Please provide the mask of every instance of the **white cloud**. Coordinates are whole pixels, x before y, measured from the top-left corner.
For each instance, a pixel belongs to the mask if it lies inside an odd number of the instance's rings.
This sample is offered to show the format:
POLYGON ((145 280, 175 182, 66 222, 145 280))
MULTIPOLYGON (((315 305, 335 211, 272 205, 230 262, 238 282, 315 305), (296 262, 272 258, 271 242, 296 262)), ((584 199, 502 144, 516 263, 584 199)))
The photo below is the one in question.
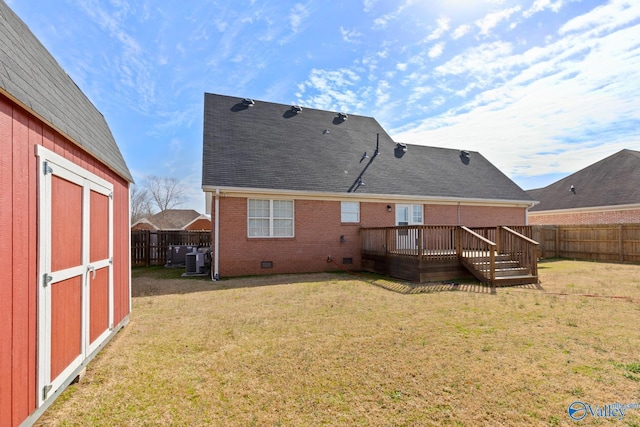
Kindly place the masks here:
POLYGON ((444 43, 441 42, 436 44, 429 49, 428 53, 428 57, 432 59, 434 59, 438 57, 443 53, 444 49, 444 43))
POLYGON ((306 6, 298 3, 293 6, 290 12, 289 18, 292 31, 296 33, 299 31, 302 24, 305 19, 309 17, 310 13, 306 6))
POLYGON ((353 111, 363 105, 363 101, 359 94, 368 91, 369 88, 360 84, 361 78, 355 71, 348 69, 329 70, 313 69, 304 84, 299 85, 299 91, 297 95, 300 105, 307 105, 314 108, 337 111, 353 111))
POLYGON ((359 32, 355 30, 348 30, 341 26, 340 27, 340 33, 343 41, 350 43, 357 43, 362 36, 362 33, 359 32))
POLYGON ((480 34, 485 36, 490 34, 491 30, 497 26, 500 22, 504 20, 508 20, 512 15, 520 10, 520 6, 516 6, 511 8, 502 10, 497 12, 493 12, 488 14, 483 18, 476 21, 476 25, 480 28, 480 34))
POLYGON ((406 63, 399 63, 396 65, 396 69, 400 71, 406 71, 407 69, 408 64, 406 63))
POLYGON ((446 17, 440 17, 437 21, 437 26, 431 34, 427 38, 428 41, 436 40, 442 37, 450 28, 450 19, 446 17))
MULTIPOLYGON (((640 117, 637 101, 640 97, 640 82, 636 77, 640 71, 640 32, 637 25, 629 26, 640 18, 640 7, 631 7, 629 2, 614 2, 606 7, 598 8, 566 24, 561 31, 565 37, 547 45, 516 53, 511 43, 495 42, 467 50, 434 70, 438 76, 472 76, 482 86, 466 88, 466 95, 474 91, 476 95, 465 103, 413 126, 406 126, 396 131, 395 138, 408 142, 478 150, 511 176, 534 176, 549 173, 570 173, 623 148, 640 149, 640 134, 636 131, 629 134, 628 129, 637 129, 640 117)), ((473 80, 466 79, 468 84, 473 85, 473 80)))
POLYGON ((462 37, 467 34, 472 30, 472 26, 468 25, 464 24, 466 25, 461 25, 456 28, 453 32, 451 36, 454 40, 456 40, 462 37))
POLYGON ((562 8, 563 4, 563 0, 555 0, 557 1, 549 0, 535 0, 530 8, 523 12, 523 16, 526 18, 529 18, 536 13, 541 12, 547 9, 549 9, 554 12, 558 12, 562 8))

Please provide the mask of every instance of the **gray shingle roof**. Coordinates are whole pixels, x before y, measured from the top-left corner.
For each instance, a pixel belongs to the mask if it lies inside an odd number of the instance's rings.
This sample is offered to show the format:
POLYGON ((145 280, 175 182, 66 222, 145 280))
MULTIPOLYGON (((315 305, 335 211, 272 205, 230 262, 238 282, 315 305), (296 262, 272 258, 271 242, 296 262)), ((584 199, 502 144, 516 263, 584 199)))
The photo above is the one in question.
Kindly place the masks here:
POLYGON ((305 108, 299 113, 293 112, 290 105, 256 101, 254 106, 245 107, 240 98, 206 93, 205 97, 203 149, 203 171, 202 184, 206 187, 227 187, 338 193, 356 192, 362 194, 501 200, 532 202, 531 198, 517 185, 477 152, 471 151, 468 160, 462 157, 459 150, 413 145, 407 145, 407 151, 403 152, 374 118, 354 115, 342 121, 336 112, 305 108), (377 143, 379 133, 379 156, 374 156, 377 143), (360 178, 364 185, 357 186, 360 178), (362 159, 365 152, 370 157, 362 159))
POLYGON ((161 230, 178 230, 182 229, 201 216, 197 211, 186 209, 170 209, 154 214, 146 219, 161 230))
POLYGON ((640 152, 626 149, 618 152, 552 184, 544 188, 527 191, 532 196, 540 203, 529 210, 532 212, 567 209, 635 204, 640 204, 640 152), (575 191, 571 191, 572 185, 575 191))
POLYGON ((0 0, 0 91, 17 101, 88 152, 100 160, 125 179, 133 181, 130 172, 103 116, 77 86, 18 16, 8 7, 4 1, 0 0))

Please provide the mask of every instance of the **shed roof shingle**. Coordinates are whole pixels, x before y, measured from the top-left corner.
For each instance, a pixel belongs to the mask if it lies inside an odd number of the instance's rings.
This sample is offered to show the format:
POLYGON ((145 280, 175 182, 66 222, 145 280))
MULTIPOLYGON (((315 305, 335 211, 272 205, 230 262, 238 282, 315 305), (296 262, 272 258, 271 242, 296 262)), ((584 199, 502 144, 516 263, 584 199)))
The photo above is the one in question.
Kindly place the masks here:
POLYGON ((296 114, 289 105, 258 101, 252 106, 244 106, 240 98, 206 93, 205 98, 203 148, 203 169, 202 184, 206 187, 227 187, 338 193, 356 192, 366 194, 445 198, 486 199, 531 202, 531 198, 516 184, 477 152, 471 151, 467 160, 459 150, 413 145, 407 145, 407 151, 403 152, 373 117, 352 115, 343 121, 336 112, 305 108, 296 114), (378 145, 380 154, 374 155, 378 145))
POLYGON ((105 164, 128 181, 133 182, 131 174, 104 118, 101 114, 22 21, 7 5, 4 1, 0 0, 0 90, 17 101, 105 164))

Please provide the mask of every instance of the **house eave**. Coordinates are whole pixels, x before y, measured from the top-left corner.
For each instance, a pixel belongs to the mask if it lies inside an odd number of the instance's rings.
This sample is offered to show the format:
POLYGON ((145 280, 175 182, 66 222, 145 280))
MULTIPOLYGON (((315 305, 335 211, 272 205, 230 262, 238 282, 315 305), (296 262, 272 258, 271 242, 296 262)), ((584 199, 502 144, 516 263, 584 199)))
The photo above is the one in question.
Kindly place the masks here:
POLYGON ((616 205, 601 206, 591 207, 571 208, 565 209, 543 210, 539 211, 529 211, 529 216, 534 216, 553 215, 562 214, 585 213, 590 213, 610 211, 619 211, 640 209, 640 203, 636 204, 616 205))
POLYGON ((292 190, 254 188, 206 186, 201 189, 206 193, 215 193, 219 191, 220 197, 281 197, 308 200, 338 201, 353 200, 364 202, 383 202, 420 203, 451 205, 471 205, 515 207, 528 208, 534 205, 537 202, 525 200, 489 199, 473 198, 449 197, 442 197, 407 195, 374 194, 358 193, 313 192, 292 190))

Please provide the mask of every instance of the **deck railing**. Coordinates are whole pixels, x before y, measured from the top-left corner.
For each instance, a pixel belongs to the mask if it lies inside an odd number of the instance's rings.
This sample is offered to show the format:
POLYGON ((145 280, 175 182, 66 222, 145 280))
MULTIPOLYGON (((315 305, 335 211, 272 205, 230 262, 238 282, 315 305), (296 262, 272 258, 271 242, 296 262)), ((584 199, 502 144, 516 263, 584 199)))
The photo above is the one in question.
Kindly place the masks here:
POLYGON ((496 255, 509 255, 510 260, 517 260, 520 267, 526 268, 531 275, 537 276, 537 243, 529 237, 531 233, 531 228, 526 226, 506 227, 484 227, 470 228, 462 226, 430 226, 418 225, 413 226, 379 227, 361 229, 361 245, 363 258, 370 256, 399 257, 416 257, 422 260, 436 261, 457 259, 470 270, 474 270, 482 279, 492 284, 496 283, 496 255))
POLYGON ((363 255, 393 256, 407 256, 434 259, 449 259, 456 258, 455 234, 456 226, 427 226, 419 225, 416 226, 378 227, 372 228, 362 228, 361 233, 361 246, 363 255))
POLYGON ((537 276, 537 252, 538 242, 514 230, 510 227, 500 226, 497 230, 496 244, 498 253, 509 255, 510 259, 518 261, 520 267, 527 268, 531 275, 537 276))
POLYGON ((476 232, 462 225, 458 230, 457 246, 456 250, 458 257, 463 264, 471 270, 474 269, 475 273, 479 273, 480 279, 488 281, 493 285, 495 282, 495 265, 497 244, 476 232), (473 260, 473 265, 467 262, 467 260, 473 260))

